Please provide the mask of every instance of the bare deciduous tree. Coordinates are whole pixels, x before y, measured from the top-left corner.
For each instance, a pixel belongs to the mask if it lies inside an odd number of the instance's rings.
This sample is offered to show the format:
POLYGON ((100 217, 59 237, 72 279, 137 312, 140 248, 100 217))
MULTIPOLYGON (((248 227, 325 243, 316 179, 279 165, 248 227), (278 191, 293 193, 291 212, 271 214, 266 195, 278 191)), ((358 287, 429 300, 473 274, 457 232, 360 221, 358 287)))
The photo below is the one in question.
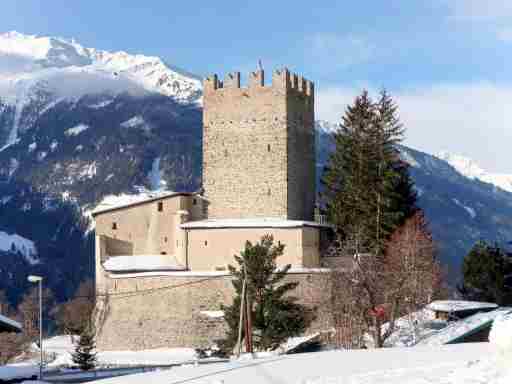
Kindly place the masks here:
POLYGON ((92 315, 95 305, 95 289, 94 284, 90 279, 80 284, 74 297, 70 300, 57 306, 54 311, 57 327, 66 334, 73 335, 78 335, 82 334, 84 330, 91 327, 92 315))
MULTIPOLYGON (((386 243, 384 255, 356 252, 349 255, 353 257, 352 267, 334 271, 332 276, 333 288, 332 311, 338 333, 344 335, 338 345, 346 348, 361 346, 364 333, 368 333, 373 340, 373 345, 378 348, 383 347, 385 342, 394 331, 396 320, 417 310, 432 300, 440 286, 440 271, 434 256, 434 245, 420 210, 393 233, 386 243)), ((346 249, 341 248, 340 252, 347 256, 346 249)))
MULTIPOLYGON (((12 333, 0 333, 0 364, 4 364, 8 363, 11 359, 19 355, 23 350, 23 346, 24 342, 22 334, 12 333)), ((5 292, 0 291, 0 314, 7 316, 13 319, 17 319, 16 313, 10 305, 6 297, 5 292)))

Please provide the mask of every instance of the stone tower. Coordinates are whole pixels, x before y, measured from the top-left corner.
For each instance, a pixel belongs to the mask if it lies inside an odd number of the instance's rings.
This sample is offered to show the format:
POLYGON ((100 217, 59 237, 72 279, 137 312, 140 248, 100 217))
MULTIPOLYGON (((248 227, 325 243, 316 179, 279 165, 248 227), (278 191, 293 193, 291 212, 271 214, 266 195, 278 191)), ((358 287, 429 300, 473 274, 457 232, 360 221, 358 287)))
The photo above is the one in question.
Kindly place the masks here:
POLYGON ((208 205, 208 218, 243 218, 266 217, 305 220, 312 220, 314 216, 315 192, 315 141, 314 118, 314 84, 285 69, 274 71, 271 85, 265 86, 264 70, 249 73, 248 87, 240 87, 240 72, 229 73, 222 83, 215 74, 204 80, 203 144, 203 185, 208 205))

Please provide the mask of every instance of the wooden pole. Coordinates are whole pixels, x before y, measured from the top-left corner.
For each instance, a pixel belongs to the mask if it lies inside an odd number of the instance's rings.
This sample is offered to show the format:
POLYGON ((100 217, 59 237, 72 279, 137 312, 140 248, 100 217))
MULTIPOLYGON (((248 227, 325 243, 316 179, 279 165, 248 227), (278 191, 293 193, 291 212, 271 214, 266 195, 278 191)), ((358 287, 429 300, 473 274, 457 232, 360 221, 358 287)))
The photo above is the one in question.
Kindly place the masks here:
MULTIPOLYGON (((246 309, 246 342, 246 351, 250 353, 253 353, 252 327, 252 306, 250 302, 248 297, 246 297, 245 305, 246 309)), ((247 296, 247 291, 246 294, 247 296)))
POLYGON ((242 330, 244 315, 244 306, 245 296, 246 286, 246 282, 245 271, 244 273, 244 277, 242 291, 240 307, 239 327, 238 330, 237 351, 237 357, 239 357, 241 353, 241 346, 242 330))

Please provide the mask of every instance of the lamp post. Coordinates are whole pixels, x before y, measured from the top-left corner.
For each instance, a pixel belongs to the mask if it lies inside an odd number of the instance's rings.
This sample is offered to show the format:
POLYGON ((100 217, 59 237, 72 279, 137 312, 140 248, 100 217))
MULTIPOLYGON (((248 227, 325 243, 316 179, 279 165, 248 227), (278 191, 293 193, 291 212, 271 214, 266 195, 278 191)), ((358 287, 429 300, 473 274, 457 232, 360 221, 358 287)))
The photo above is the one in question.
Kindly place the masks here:
POLYGON ((39 287, 39 335, 40 357, 40 365, 39 380, 42 380, 43 376, 43 354, 42 325, 42 315, 43 317, 42 308, 42 283, 43 279, 41 276, 31 275, 28 277, 28 281, 32 283, 38 283, 39 287))

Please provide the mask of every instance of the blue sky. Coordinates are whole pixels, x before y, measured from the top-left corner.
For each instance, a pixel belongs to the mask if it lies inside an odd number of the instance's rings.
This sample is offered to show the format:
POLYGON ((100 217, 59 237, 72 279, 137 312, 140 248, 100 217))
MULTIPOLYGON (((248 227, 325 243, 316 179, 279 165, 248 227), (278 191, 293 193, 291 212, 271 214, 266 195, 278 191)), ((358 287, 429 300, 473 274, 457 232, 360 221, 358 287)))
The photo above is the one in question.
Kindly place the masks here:
POLYGON ((406 0, 314 1, 303 5, 298 1, 177 1, 89 0, 85 1, 53 0, 3 0, 0 11, 0 29, 4 31, 15 30, 24 33, 74 38, 84 46, 160 56, 172 64, 199 75, 215 72, 220 74, 233 70, 245 72, 255 68, 260 58, 266 69, 286 65, 315 81, 317 88, 317 117, 337 121, 345 106, 364 86, 375 92, 384 86, 398 100, 402 118, 408 129, 407 143, 419 149, 433 153, 444 150, 470 156, 491 171, 512 172, 507 149, 512 141, 512 112, 508 105, 512 99, 512 0, 439 0, 417 1, 406 0))

